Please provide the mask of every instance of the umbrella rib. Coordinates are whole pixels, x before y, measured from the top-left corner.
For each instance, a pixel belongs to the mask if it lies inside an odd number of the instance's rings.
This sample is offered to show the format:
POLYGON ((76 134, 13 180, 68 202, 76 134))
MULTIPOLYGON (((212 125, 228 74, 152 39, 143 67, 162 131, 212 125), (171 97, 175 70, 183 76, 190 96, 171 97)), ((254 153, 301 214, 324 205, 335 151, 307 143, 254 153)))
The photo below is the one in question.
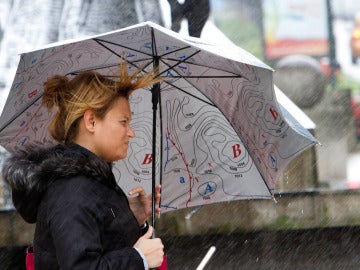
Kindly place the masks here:
POLYGON ((1 127, 0 128, 0 132, 1 132, 8 126, 13 122, 22 114, 30 107, 39 100, 42 96, 42 94, 41 94, 26 106, 14 116, 10 119, 1 127))
POLYGON ((120 55, 113 50, 111 49, 103 43, 106 43, 127 49, 133 51, 146 55, 150 57, 153 57, 153 55, 145 52, 143 51, 137 50, 133 48, 123 45, 113 42, 100 39, 96 38, 93 40, 95 41, 99 44, 113 53, 118 56, 121 57, 120 55))
POLYGON ((196 99, 198 99, 198 100, 203 102, 211 106, 217 107, 216 106, 216 105, 210 102, 203 99, 192 94, 187 91, 186 91, 179 87, 171 83, 167 82, 165 82, 169 85, 184 93, 193 97, 196 99))
POLYGON ((195 51, 193 54, 192 54, 185 58, 180 61, 177 60, 176 64, 172 66, 170 66, 163 61, 161 62, 163 63, 167 66, 169 67, 165 70, 161 72, 161 74, 165 74, 170 70, 179 65, 182 63, 183 63, 188 59, 192 57, 200 52, 200 50, 195 51))
MULTIPOLYGON (((234 78, 239 78, 243 77, 243 78, 247 79, 245 76, 235 73, 227 71, 222 69, 211 67, 212 70, 224 72, 231 74, 234 74, 232 75, 227 75, 219 76, 219 78, 227 78, 225 77, 234 78)), ((211 69, 210 68, 210 67, 205 65, 194 63, 188 61, 184 61, 181 63, 188 64, 189 64, 193 66, 199 67, 203 67, 211 69)), ((174 67, 178 65, 175 65, 171 66, 164 61, 163 62, 164 58, 162 58, 162 63, 170 67, 174 67)), ((176 61, 178 61, 175 59, 171 59, 169 58, 165 60, 176 61)), ((200 77, 203 78, 207 78, 204 76, 200 77)), ((209 76, 211 77, 215 77, 216 75, 214 76, 209 76)), ((183 75, 182 77, 184 77, 183 75)))
MULTIPOLYGON (((175 50, 170 51, 166 53, 165 53, 162 55, 160 56, 163 58, 167 55, 172 54, 176 52, 178 52, 192 47, 190 46, 184 46, 186 47, 182 47, 175 50)), ((168 59, 172 59, 170 58, 165 58, 168 59)), ((178 61, 177 59, 176 61, 178 61)))
POLYGON ((171 78, 200 78, 198 79, 203 78, 205 79, 210 78, 239 78, 243 77, 241 75, 233 76, 228 75, 220 76, 222 75, 216 76, 209 76, 211 75, 205 76, 200 75, 198 76, 187 76, 177 75, 179 76, 174 75, 176 76, 171 76, 171 78))
MULTIPOLYGON (((104 43, 112 44, 113 45, 127 49, 133 51, 146 55, 150 56, 148 57, 153 57, 154 55, 136 49, 123 45, 113 42, 104 40, 97 38, 94 39, 94 40, 107 49, 108 49, 113 52, 113 50, 112 50, 103 44, 104 43)), ((156 56, 163 57, 167 55, 172 54, 175 52, 177 52, 191 48, 190 44, 189 46, 182 47, 172 51, 164 53, 163 55, 158 55, 156 56)), ((114 53, 117 55, 119 54, 114 53)))
MULTIPOLYGON (((112 53, 133 66, 137 68, 139 68, 139 66, 135 65, 134 62, 129 61, 124 57, 110 48, 104 44, 102 43, 107 41, 104 41, 100 39, 94 39, 94 41, 98 43, 98 44, 106 49, 112 53)), ((106 42, 110 44, 116 45, 127 49, 131 49, 125 46, 110 42, 106 42)), ((139 52, 149 56, 150 57, 149 59, 150 61, 152 56, 145 53, 139 51, 139 52)))
MULTIPOLYGON (((174 67, 178 66, 182 63, 188 64, 199 67, 205 67, 209 68, 208 66, 194 63, 186 61, 195 55, 201 51, 196 51, 195 53, 186 58, 185 58, 181 61, 171 58, 163 58, 163 57, 160 59, 162 63, 169 67, 164 71, 162 71, 162 74, 166 73, 171 70, 173 70, 174 67), (177 63, 173 65, 170 65, 163 60, 167 60, 174 61, 177 63)), ((172 77, 179 78, 240 78, 242 77, 246 79, 244 76, 238 74, 215 68, 212 67, 213 70, 225 72, 229 73, 234 75, 219 75, 199 76, 193 76, 179 75, 178 77, 174 76, 172 77)))
MULTIPOLYGON (((190 46, 183 47, 178 49, 159 56, 157 51, 155 42, 153 37, 152 46, 152 55, 142 51, 131 48, 127 46, 121 45, 113 42, 107 41, 100 39, 94 39, 98 44, 108 50, 112 53, 138 69, 140 67, 134 63, 139 62, 145 60, 143 59, 134 61, 130 61, 104 44, 105 43, 111 44, 117 46, 143 54, 149 56, 149 61, 155 57, 158 57, 160 61, 169 67, 158 75, 165 74, 170 70, 182 63, 190 64, 192 65, 205 67, 207 66, 193 63, 186 60, 193 58, 192 57, 202 51, 198 50, 193 53, 180 61, 176 59, 172 58, 165 58, 164 56, 183 50, 190 48, 190 46), (176 64, 169 66, 164 60, 176 61, 176 64)), ((234 76, 229 75, 219 76, 184 76, 178 77, 174 76, 174 78, 239 78, 244 76, 237 74, 233 73, 234 76)), ((229 72, 219 69, 214 69, 225 72, 229 72)))
POLYGON ((65 75, 65 76, 72 75, 76 75, 81 72, 86 71, 91 71, 105 69, 118 66, 120 64, 116 63, 118 64, 112 64, 104 65, 94 66, 90 68, 85 68, 76 70, 72 70, 72 71, 66 74, 65 75))
MULTIPOLYGON (((201 52, 201 50, 198 50, 196 51, 192 54, 186 57, 180 61, 178 59, 172 58, 167 58, 164 56, 175 53, 176 52, 187 49, 187 48, 191 48, 191 46, 188 46, 172 51, 162 55, 160 58, 161 62, 169 67, 168 69, 162 72, 163 73, 164 73, 176 66, 177 66, 182 63, 190 64, 195 66, 202 67, 208 67, 208 66, 195 63, 187 61, 189 59, 190 59, 195 55, 201 52), (162 60, 175 61, 176 63, 176 64, 172 66, 169 65, 165 62, 162 60)), ((211 69, 231 73, 237 76, 232 76, 235 77, 242 77, 244 76, 235 73, 220 69, 214 68, 211 69)))
MULTIPOLYGON (((119 65, 117 62, 116 64, 112 64, 99 66, 95 66, 90 69, 84 69, 74 70, 66 74, 66 76, 69 75, 75 75, 83 71, 97 70, 106 69, 111 67, 115 67, 119 65)), ((148 59, 149 61, 146 65, 143 66, 142 69, 143 72, 147 73, 145 70, 145 68, 151 64, 153 63, 151 62, 149 62, 153 59, 148 59)), ((137 68, 139 68, 140 67, 135 64, 133 64, 137 61, 130 62, 132 61, 128 61, 124 60, 128 63, 137 68)), ((119 77, 116 75, 104 75, 107 77, 119 77)))

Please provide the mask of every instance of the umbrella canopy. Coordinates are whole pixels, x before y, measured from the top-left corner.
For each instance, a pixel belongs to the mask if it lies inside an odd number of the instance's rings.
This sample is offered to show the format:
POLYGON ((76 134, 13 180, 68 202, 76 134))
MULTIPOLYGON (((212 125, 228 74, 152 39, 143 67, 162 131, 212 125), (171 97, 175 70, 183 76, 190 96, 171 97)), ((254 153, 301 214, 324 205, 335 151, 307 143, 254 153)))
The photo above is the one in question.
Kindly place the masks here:
POLYGON ((287 110, 278 104, 274 90, 272 76, 273 70, 252 55, 236 46, 220 46, 206 43, 200 39, 183 37, 150 21, 130 27, 86 39, 69 41, 50 45, 45 48, 22 54, 14 81, 0 119, 0 144, 12 153, 34 142, 44 145, 55 144, 48 134, 47 127, 51 116, 41 104, 44 81, 56 74, 71 76, 85 70, 93 70, 109 76, 118 76, 118 68, 121 61, 127 62, 130 73, 141 67, 146 74, 156 67, 163 80, 152 88, 135 91, 130 98, 132 113, 132 127, 136 134, 129 147, 127 159, 116 163, 114 171, 120 186, 126 191, 137 185, 143 185, 148 193, 152 191, 155 180, 162 183, 162 207, 164 211, 223 201, 257 198, 271 198, 277 179, 290 161, 317 141, 287 110))

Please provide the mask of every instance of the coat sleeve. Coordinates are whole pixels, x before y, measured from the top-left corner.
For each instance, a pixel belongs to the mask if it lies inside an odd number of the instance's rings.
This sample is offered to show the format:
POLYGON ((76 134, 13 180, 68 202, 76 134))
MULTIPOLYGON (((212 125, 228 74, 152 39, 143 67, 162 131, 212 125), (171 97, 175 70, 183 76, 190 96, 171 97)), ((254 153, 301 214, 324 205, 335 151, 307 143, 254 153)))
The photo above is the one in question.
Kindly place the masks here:
POLYGON ((100 269, 144 269, 144 263, 139 253, 132 247, 125 247, 109 251, 105 250, 102 244, 101 231, 104 225, 102 217, 102 206, 107 196, 99 196, 99 192, 92 185, 87 179, 82 178, 78 181, 70 181, 77 184, 61 184, 57 189, 56 194, 51 195, 56 199, 50 199, 51 203, 47 209, 51 209, 49 216, 50 229, 56 251, 57 260, 61 269, 85 270, 100 269))

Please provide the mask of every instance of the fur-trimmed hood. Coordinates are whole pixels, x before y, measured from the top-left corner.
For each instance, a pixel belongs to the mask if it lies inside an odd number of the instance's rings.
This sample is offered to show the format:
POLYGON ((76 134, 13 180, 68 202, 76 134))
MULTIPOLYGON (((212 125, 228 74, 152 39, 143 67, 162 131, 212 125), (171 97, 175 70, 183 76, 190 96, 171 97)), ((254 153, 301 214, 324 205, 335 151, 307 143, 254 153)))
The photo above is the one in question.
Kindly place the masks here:
POLYGON ((100 181, 107 185, 113 186, 117 184, 112 173, 111 166, 86 149, 78 145, 65 146, 61 145, 54 146, 56 147, 41 149, 32 147, 24 151, 14 154, 5 161, 2 170, 2 174, 5 182, 11 187, 14 205, 20 214, 27 222, 32 223, 36 222, 37 210, 43 195, 51 183, 57 180, 69 178, 82 175, 95 180, 100 181))

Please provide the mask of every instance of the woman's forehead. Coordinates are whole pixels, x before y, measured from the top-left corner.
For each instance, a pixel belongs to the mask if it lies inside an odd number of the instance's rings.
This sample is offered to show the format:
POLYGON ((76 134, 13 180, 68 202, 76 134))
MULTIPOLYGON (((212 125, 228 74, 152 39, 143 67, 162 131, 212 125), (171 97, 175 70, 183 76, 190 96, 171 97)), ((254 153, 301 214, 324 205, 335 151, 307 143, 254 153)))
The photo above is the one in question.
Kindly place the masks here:
POLYGON ((129 101, 124 97, 120 97, 115 100, 113 105, 111 109, 108 111, 110 112, 112 111, 117 114, 121 114, 121 115, 130 119, 131 117, 131 113, 129 101))

